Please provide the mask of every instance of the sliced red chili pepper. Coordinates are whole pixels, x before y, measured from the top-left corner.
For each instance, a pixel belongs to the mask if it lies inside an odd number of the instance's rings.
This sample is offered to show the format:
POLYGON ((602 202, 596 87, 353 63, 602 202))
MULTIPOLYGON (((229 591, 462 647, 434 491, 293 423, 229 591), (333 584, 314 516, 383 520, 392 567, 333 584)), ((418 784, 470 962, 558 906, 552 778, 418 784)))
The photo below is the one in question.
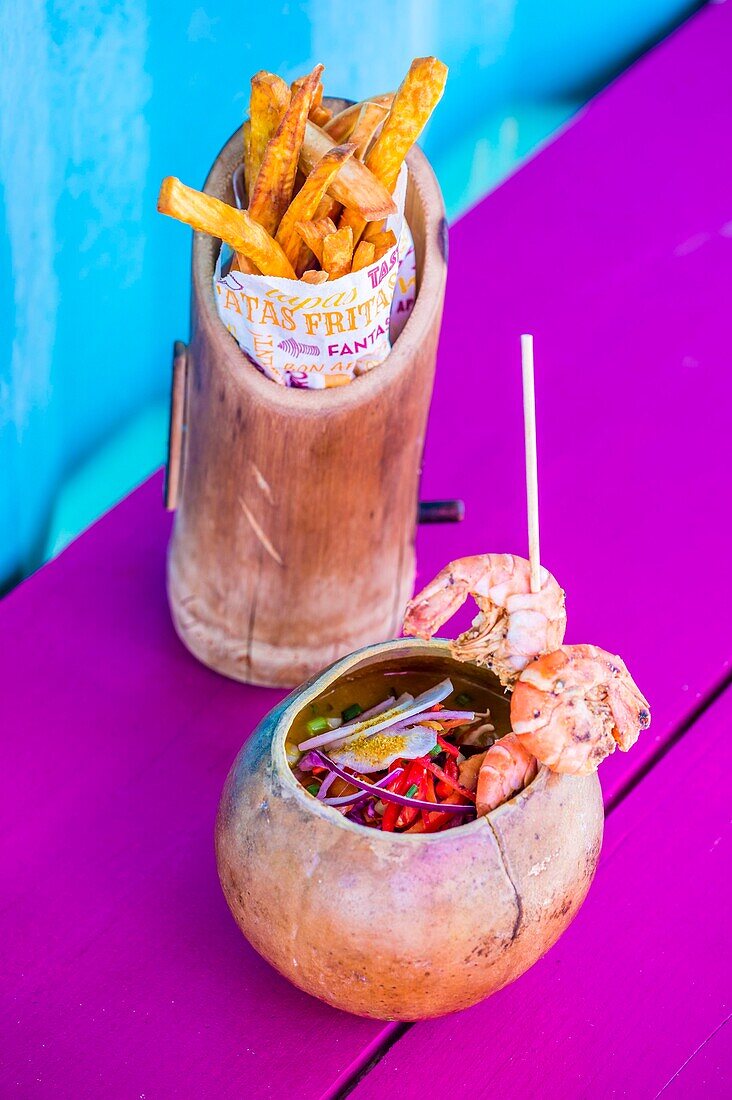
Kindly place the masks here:
MULTIPOLYGON (((382 819, 381 826, 383 831, 395 831, 399 814, 402 807, 397 803, 387 802, 382 819)), ((403 773, 397 780, 392 789, 395 793, 404 794, 408 788, 411 782, 410 777, 411 769, 406 766, 403 773)))
MULTIPOLYGON (((434 832, 441 831, 448 827, 452 824, 451 819, 453 815, 446 813, 441 814, 437 813, 430 813, 431 821, 425 828, 424 832, 434 832)), ((449 804, 462 804, 466 801, 459 793, 453 792, 450 797, 446 798, 444 801, 449 804)))
POLYGON ((442 783, 448 786, 468 801, 475 802, 475 796, 459 783, 458 779, 448 774, 447 768, 450 761, 447 761, 445 771, 434 763, 430 761, 427 767, 442 783))
MULTIPOLYGON (((415 784, 419 788, 415 796, 421 799, 425 774, 425 758, 421 757, 412 761, 411 766, 408 771, 408 784, 403 793, 415 784)), ((410 826, 420 814, 419 809, 411 807, 401 807, 397 818, 396 827, 400 829, 410 826)))
MULTIPOLYGON (((424 794, 423 795, 424 800, 437 803, 437 799, 435 791, 435 787, 434 778, 431 772, 425 768, 424 794)), ((434 815, 428 811, 422 810, 422 821, 425 826, 429 824, 434 815)))
POLYGON ((455 746, 451 744, 442 736, 438 734, 437 739, 438 743, 450 756, 457 757, 459 753, 459 749, 455 746))

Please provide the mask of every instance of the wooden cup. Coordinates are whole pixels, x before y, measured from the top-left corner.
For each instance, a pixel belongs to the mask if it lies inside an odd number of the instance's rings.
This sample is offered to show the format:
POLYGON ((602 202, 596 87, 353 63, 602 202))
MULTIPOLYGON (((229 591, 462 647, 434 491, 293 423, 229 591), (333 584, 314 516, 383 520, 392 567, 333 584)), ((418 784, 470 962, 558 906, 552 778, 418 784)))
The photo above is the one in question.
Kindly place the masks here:
MULTIPOLYGON (((212 280, 220 243, 197 231, 193 239, 191 337, 189 348, 176 344, 166 504, 177 509, 168 560, 168 595, 175 628, 188 649, 207 665, 230 677, 260 685, 293 686, 347 652, 395 635, 414 580, 419 473, 432 388, 446 277, 447 231, 441 192, 425 156, 416 148, 409 154, 406 216, 414 238, 418 292, 413 312, 385 362, 349 385, 322 391, 283 388, 262 375, 240 349, 217 315, 212 280)), ((233 203, 232 173, 241 161, 242 133, 237 130, 216 159, 205 185, 205 192, 233 203)))

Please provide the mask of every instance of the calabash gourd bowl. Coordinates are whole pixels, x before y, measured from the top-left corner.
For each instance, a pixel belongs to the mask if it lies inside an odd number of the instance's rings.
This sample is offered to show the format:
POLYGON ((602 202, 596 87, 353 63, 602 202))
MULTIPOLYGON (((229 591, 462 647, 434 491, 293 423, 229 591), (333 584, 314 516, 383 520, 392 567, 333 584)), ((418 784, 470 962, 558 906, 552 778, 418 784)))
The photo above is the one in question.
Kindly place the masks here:
MULTIPOLYGON (((465 668, 451 659, 447 642, 404 639, 367 647, 340 660, 294 692, 264 718, 235 760, 222 793, 216 829, 216 854, 221 885, 236 922, 255 949, 296 986, 342 1010, 379 1019, 412 1020, 437 1016, 472 1005, 518 977, 552 946, 578 911, 594 875, 602 841, 603 813, 598 776, 570 777, 542 769, 526 789, 487 816, 434 835, 400 835, 364 828, 317 801, 296 780, 286 760, 285 741, 295 716, 344 675, 408 660, 435 671, 437 680, 465 668)), ((477 670, 491 686, 497 684, 489 671, 477 670)))

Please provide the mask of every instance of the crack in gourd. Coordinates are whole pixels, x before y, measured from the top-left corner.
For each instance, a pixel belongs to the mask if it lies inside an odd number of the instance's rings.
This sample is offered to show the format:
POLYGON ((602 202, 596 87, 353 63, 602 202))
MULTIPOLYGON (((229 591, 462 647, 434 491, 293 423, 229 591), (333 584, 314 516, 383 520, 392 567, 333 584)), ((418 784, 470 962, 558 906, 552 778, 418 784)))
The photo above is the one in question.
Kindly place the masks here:
POLYGON ((516 904, 516 916, 511 934, 511 943, 515 940, 519 932, 521 924, 523 920, 523 906, 520 895, 511 875, 509 871, 507 858, 503 844, 490 819, 490 815, 486 815, 484 819, 488 825, 496 841, 502 866, 507 879, 513 891, 516 904))

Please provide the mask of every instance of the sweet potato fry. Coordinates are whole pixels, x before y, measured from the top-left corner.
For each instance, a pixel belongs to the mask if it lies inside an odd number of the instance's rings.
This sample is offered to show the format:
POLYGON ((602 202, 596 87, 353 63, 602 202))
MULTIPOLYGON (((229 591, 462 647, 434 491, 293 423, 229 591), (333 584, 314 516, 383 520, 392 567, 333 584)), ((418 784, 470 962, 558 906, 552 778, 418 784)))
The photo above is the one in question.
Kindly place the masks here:
MULTIPOLYGON (((443 92, 447 77, 447 67, 435 57, 415 59, 395 96, 389 113, 380 132, 365 159, 365 165, 380 182, 392 193, 405 157, 419 136, 443 92)), ((354 239, 359 241, 365 227, 350 211, 345 211, 339 223, 343 226, 350 225, 354 231, 354 239)), ((367 227, 364 239, 370 240, 384 228, 378 219, 367 219, 377 223, 367 227)))
MULTIPOLYGON (((343 166, 331 184, 329 192, 339 202, 369 221, 384 218, 396 211, 396 207, 392 198, 385 188, 360 162, 351 157, 343 166)), ((307 121, 300 157, 300 167, 307 175, 325 153, 336 144, 322 129, 307 121)))
POLYGON ((373 243, 375 248, 374 260, 376 261, 382 258, 382 256, 396 245, 397 241, 395 234, 392 230, 383 230, 375 234, 369 241, 363 241, 360 243, 373 243))
POLYGON ((375 245, 369 242, 361 241, 355 249, 351 268, 352 272, 358 271, 374 262, 375 254, 375 245))
POLYGON ((333 116, 329 122, 323 127, 326 133, 335 141, 339 143, 348 139, 359 117, 361 110, 366 103, 371 103, 383 108, 384 118, 389 110, 394 98, 394 93, 375 96, 347 107, 333 116))
POLYGON ((276 239, 292 264, 296 266, 302 239, 298 236, 295 226, 298 221, 306 222, 314 218, 317 210, 335 176, 355 151, 355 145, 345 144, 331 149, 323 156, 307 177, 302 187, 292 200, 281 221, 276 235, 276 239))
POLYGON ((325 124, 331 119, 333 113, 330 109, 320 105, 311 108, 309 116, 310 119, 314 124, 322 127, 325 124))
POLYGON ((248 118, 244 123, 242 128, 243 144, 243 167, 245 188, 248 194, 251 183, 251 124, 248 118))
POLYGON ((293 95, 276 132, 267 145, 249 199, 249 214, 271 234, 275 233, 282 217, 291 201, 303 138, 312 96, 323 69, 323 65, 318 65, 293 95))
POLYGON ((309 270, 302 273, 301 280, 309 284, 318 285, 325 283, 329 278, 328 272, 321 270, 309 270))
POLYGON ((247 194, 251 195, 251 189, 257 177, 267 145, 278 129, 290 100, 290 92, 286 82, 274 74, 262 70, 251 78, 250 111, 249 122, 250 132, 248 160, 246 170, 247 194))
MULTIPOLYGON (((339 203, 326 194, 321 200, 311 220, 315 223, 329 218, 333 224, 333 232, 337 227, 337 220, 342 209, 339 203)), ((300 239, 300 247, 293 265, 298 277, 308 268, 312 266, 313 261, 320 262, 298 232, 300 239)))
POLYGON ((333 221, 327 217, 313 221, 296 223, 296 230, 322 267, 323 257, 323 241, 325 237, 336 233, 336 227, 333 221))
POLYGON ((415 59, 397 92, 384 125, 366 159, 367 166, 391 193, 395 186, 401 167, 408 152, 421 133, 433 110, 443 93, 447 77, 447 67, 435 57, 415 59))
POLYGON ((157 208, 161 212, 226 242, 236 251, 254 264, 262 274, 294 279, 294 270, 281 248, 261 226, 253 220, 247 212, 238 210, 215 198, 185 186, 175 177, 166 177, 161 186, 157 208))
MULTIPOLYGON (((329 109, 324 107, 322 103, 323 93, 323 86, 321 80, 316 88, 312 98, 309 116, 310 120, 320 127, 331 119, 333 112, 329 109)), ((302 77, 295 80, 291 86, 293 95, 303 83, 306 77, 302 77)))
POLYGON ((233 255, 229 271, 234 272, 239 271, 246 274, 260 274, 259 269, 242 253, 238 252, 233 255))
POLYGON ((350 271, 353 252, 353 233, 349 226, 328 235, 323 239, 322 266, 331 279, 337 279, 350 271))
POLYGON ((387 116, 387 109, 377 103, 365 102, 362 107, 355 125, 348 141, 356 146, 356 157, 363 161, 376 132, 387 116))

